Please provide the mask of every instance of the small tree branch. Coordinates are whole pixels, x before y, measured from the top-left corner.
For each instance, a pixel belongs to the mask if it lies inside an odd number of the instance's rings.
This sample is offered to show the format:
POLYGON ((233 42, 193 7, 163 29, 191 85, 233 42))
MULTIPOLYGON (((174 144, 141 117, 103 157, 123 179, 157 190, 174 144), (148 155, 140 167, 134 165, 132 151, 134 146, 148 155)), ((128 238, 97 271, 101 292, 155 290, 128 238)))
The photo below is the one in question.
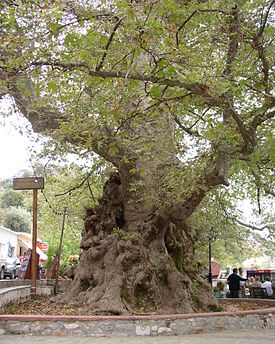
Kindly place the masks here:
POLYGON ((90 193, 92 198, 95 203, 96 201, 96 200, 93 193, 89 180, 88 178, 87 181, 87 182, 90 193))
POLYGON ((185 21, 181 24, 176 33, 176 45, 179 46, 179 34, 180 32, 183 28, 191 19, 198 11, 197 10, 195 11, 190 15, 189 16, 186 20, 183 20, 185 21))
POLYGON ((176 33, 176 45, 179 46, 179 34, 180 32, 184 27, 192 18, 192 17, 198 13, 213 13, 217 12, 219 13, 226 14, 226 12, 220 10, 214 9, 206 9, 202 10, 198 9, 199 10, 196 10, 189 15, 179 27, 176 33))
POLYGON ((275 224, 266 224, 262 226, 259 227, 251 224, 248 224, 240 220, 236 219, 236 221, 238 224, 247 228, 249 228, 253 230, 262 231, 265 229, 272 230, 272 232, 275 228, 275 224))
POLYGON ((262 181, 261 175, 261 171, 259 170, 258 174, 256 171, 252 171, 252 175, 254 176, 254 182, 258 190, 263 189, 267 195, 271 195, 271 196, 275 197, 275 192, 268 186, 264 183, 262 181))
POLYGON ((200 137, 200 134, 196 131, 194 131, 189 128, 182 125, 180 121, 176 115, 172 116, 174 117, 174 120, 180 128, 188 134, 192 136, 195 136, 200 137))
POLYGON ((262 63, 263 81, 264 86, 265 84, 265 89, 266 93, 269 93, 269 68, 270 68, 268 60, 265 54, 265 50, 263 44, 262 36, 267 23, 268 17, 270 13, 270 11, 273 6, 275 2, 274 0, 272 0, 269 5, 266 12, 264 17, 261 23, 260 28, 257 34, 254 36, 253 41, 253 46, 258 52, 259 59, 260 59, 262 63))
POLYGON ((69 195, 74 191, 82 187, 89 178, 91 176, 92 172, 90 172, 80 183, 65 191, 57 194, 55 194, 55 197, 63 196, 64 195, 69 194, 69 195))
POLYGON ((260 189, 258 186, 257 191, 257 199, 258 209, 258 213, 261 214, 261 209, 260 194, 260 189))
POLYGON ((261 37, 264 31, 268 18, 271 8, 274 6, 275 2, 275 0, 272 0, 269 5, 262 21, 260 27, 258 34, 258 37, 261 37))
POLYGON ((105 52, 104 52, 100 62, 96 68, 96 71, 100 71, 102 68, 105 60, 107 56, 108 51, 113 39, 115 34, 117 30, 124 18, 120 18, 115 25, 107 43, 105 48, 105 52))

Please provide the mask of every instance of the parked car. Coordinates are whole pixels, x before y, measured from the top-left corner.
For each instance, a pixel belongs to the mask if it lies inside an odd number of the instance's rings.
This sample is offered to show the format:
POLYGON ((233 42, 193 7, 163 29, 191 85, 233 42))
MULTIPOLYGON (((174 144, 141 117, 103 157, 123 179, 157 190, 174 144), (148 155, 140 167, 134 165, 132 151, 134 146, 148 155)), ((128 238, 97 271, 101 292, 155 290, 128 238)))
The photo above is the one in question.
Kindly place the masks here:
POLYGON ((7 263, 5 258, 0 258, 0 280, 3 279, 4 279, 4 274, 7 267, 7 263))
POLYGON ((13 279, 14 279, 19 276, 20 271, 21 267, 20 260, 17 258, 12 258, 14 259, 10 259, 7 263, 7 267, 5 271, 4 272, 4 278, 10 277, 8 278, 13 279))

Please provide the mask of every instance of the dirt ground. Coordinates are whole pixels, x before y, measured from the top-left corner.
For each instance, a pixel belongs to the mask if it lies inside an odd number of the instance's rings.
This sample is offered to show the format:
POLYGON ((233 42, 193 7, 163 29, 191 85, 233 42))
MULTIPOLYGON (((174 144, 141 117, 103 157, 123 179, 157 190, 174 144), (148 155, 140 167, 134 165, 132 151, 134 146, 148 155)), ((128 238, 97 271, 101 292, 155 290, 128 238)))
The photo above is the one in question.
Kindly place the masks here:
MULTIPOLYGON (((83 315, 113 315, 111 314, 103 314, 91 309, 85 305, 77 303, 78 304, 68 304, 60 303, 56 297, 38 296, 33 300, 29 300, 24 302, 17 305, 11 305, 7 306, 1 310, 0 314, 27 315, 83 315)), ((221 305, 220 311, 231 311, 248 310, 252 310, 271 307, 275 305, 263 305, 255 303, 245 302, 229 302, 221 305)))

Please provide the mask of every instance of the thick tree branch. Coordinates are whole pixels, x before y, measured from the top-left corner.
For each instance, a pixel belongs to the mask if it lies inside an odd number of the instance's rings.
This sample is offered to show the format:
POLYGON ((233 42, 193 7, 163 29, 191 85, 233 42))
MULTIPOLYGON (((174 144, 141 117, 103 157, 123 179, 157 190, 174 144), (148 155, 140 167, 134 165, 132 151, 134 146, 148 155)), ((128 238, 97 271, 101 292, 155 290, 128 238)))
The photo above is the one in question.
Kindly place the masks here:
POLYGON ((244 142, 243 148, 242 149, 242 153, 245 155, 251 154, 253 151, 255 147, 256 143, 256 132, 247 127, 240 115, 236 112, 231 103, 230 98, 232 97, 224 97, 224 117, 225 117, 227 121, 229 117, 233 118, 236 123, 240 133, 244 142))
POLYGON ((175 204, 172 204, 170 208, 168 208, 168 215, 172 222, 179 225, 187 219, 194 211, 199 205, 204 198, 207 193, 216 186, 221 185, 229 185, 228 179, 228 175, 229 169, 231 165, 231 158, 227 146, 219 147, 217 152, 217 156, 215 160, 204 174, 198 177, 195 189, 190 196, 182 201, 175 204))
POLYGON ((33 90, 32 83, 26 78, 19 77, 18 80, 13 80, 10 84, 10 90, 9 94, 13 97, 16 105, 22 114, 30 121, 35 132, 41 133, 46 130, 50 130, 57 129, 62 120, 66 120, 64 114, 57 112, 57 110, 50 107, 48 105, 43 99, 37 99, 37 98, 32 91, 33 90), (20 79, 21 86, 28 90, 28 95, 19 88, 17 83, 20 79), (37 102, 40 104, 38 108, 36 106, 37 102))
POLYGON ((234 61, 236 57, 238 51, 239 39, 240 24, 239 19, 239 11, 237 6, 235 6, 229 16, 229 23, 228 27, 229 31, 229 44, 228 48, 227 55, 226 67, 224 73, 227 76, 231 76, 232 72, 232 64, 234 61))
MULTIPOLYGON (((232 95, 225 94, 224 97, 224 117, 225 123, 228 123, 229 118, 233 118, 237 125, 244 142, 244 145, 242 151, 245 154, 250 154, 254 149, 256 144, 255 133, 246 126, 243 120, 239 114, 235 111, 234 106, 234 99, 232 95)), ((229 43, 227 52, 227 56, 226 67, 223 74, 226 78, 231 78, 233 73, 233 63, 237 56, 240 36, 240 26, 239 9, 236 5, 232 10, 229 16, 228 30, 229 32, 229 43)))
MULTIPOLYGON (((35 94, 32 82, 26 76, 20 75, 17 80, 10 81, 10 90, 9 94, 13 97, 16 105, 20 111, 31 123, 34 131, 38 133, 43 133, 58 130, 61 122, 66 123, 68 122, 68 118, 58 110, 49 105, 45 99, 39 98, 39 100, 35 94), (24 92, 24 90, 28 90, 28 92, 24 92)), ((99 155, 116 166, 122 166, 123 164, 121 157, 126 154, 125 150, 113 136, 106 132, 106 128, 102 128, 98 128, 96 136, 92 138, 91 142, 92 150, 99 155), (113 155, 110 151, 111 146, 116 148, 117 153, 113 155), (108 140, 104 139, 107 133, 108 140)), ((76 139, 72 132, 73 135, 67 134, 64 139, 68 142, 74 145, 81 145, 85 147, 88 137, 79 135, 76 139)), ((124 165, 126 170, 133 168, 131 162, 124 165)), ((130 161, 129 153, 127 155, 130 161)), ((131 156, 133 159, 133 154, 131 156)))
POLYGON ((271 111, 270 111, 261 116, 260 115, 256 115, 253 119, 250 125, 254 132, 257 128, 257 127, 267 120, 270 119, 272 119, 275 115, 275 110, 271 111))
POLYGON ((110 78, 114 78, 127 79, 153 83, 157 84, 164 85, 171 87, 176 87, 184 89, 191 92, 196 95, 202 97, 206 103, 212 106, 222 106, 222 99, 213 96, 208 92, 209 88, 206 84, 192 83, 185 83, 180 81, 176 79, 160 78, 155 76, 143 74, 135 73, 129 73, 118 71, 99 71, 91 69, 87 63, 77 62, 73 63, 69 63, 57 61, 38 61, 31 64, 37 66, 45 66, 56 67, 61 69, 65 71, 72 70, 87 70, 89 76, 94 77, 92 76, 99 77, 105 79, 110 78))

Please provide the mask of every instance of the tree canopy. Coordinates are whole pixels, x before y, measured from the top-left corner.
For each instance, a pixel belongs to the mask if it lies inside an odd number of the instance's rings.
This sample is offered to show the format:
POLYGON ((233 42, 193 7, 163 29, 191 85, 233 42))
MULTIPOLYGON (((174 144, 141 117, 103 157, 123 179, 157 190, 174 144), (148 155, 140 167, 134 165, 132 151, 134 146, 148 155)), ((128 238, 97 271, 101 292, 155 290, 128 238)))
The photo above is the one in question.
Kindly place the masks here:
POLYGON ((161 162, 160 169, 173 162, 161 158, 171 153, 180 161, 180 167, 169 168, 161 185, 153 185, 158 189, 165 187, 165 199, 176 193, 179 200, 184 198, 183 188, 190 195, 200 189, 208 190, 217 184, 228 185, 228 177, 234 178, 234 183, 240 179, 256 198, 266 194, 273 194, 271 177, 274 160, 274 141, 271 122, 274 115, 274 96, 272 91, 273 41, 272 9, 273 1, 166 1, 152 3, 119 1, 90 3, 85 1, 44 1, 4 2, 1 6, 1 95, 11 95, 17 107, 31 122, 35 130, 46 132, 59 140, 60 147, 72 143, 66 149, 77 151, 83 156, 94 151, 117 167, 127 169, 132 176, 145 174, 146 167, 136 163, 140 154, 149 158, 159 155, 161 162))

